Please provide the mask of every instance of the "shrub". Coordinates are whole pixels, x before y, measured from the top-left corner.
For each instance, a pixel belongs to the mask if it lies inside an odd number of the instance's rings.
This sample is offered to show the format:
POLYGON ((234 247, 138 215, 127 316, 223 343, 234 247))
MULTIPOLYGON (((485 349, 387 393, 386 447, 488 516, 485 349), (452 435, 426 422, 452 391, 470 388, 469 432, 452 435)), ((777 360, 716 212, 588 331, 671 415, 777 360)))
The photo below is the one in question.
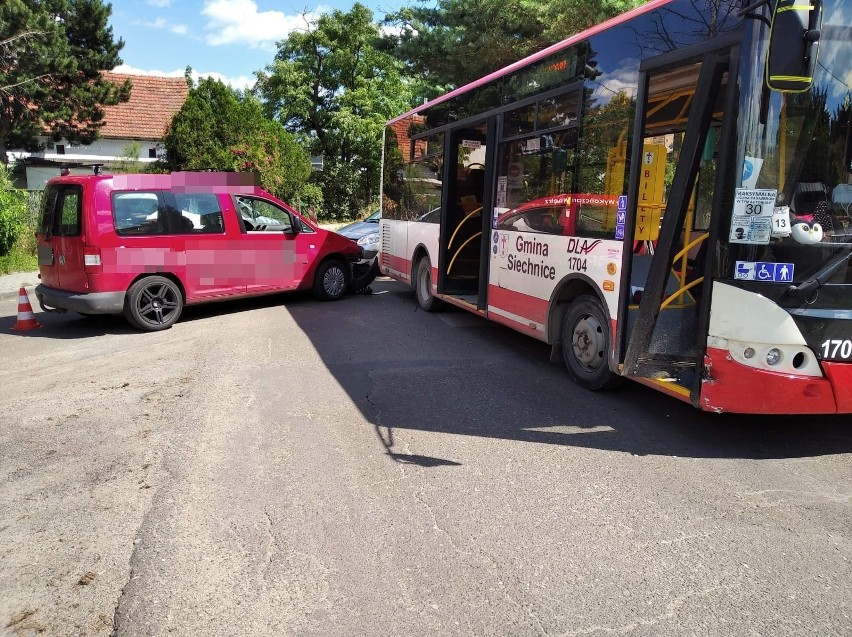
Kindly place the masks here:
POLYGON ((7 255, 18 239, 26 231, 28 206, 28 195, 26 191, 14 188, 11 180, 9 168, 0 165, 0 255, 7 255))

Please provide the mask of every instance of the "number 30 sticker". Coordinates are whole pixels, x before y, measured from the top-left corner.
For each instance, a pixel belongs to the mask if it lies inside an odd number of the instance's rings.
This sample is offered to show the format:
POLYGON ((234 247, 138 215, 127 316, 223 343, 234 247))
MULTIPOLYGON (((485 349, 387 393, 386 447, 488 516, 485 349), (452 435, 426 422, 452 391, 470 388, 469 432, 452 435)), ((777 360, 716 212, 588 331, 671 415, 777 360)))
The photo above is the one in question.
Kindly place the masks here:
POLYGON ((778 191, 769 189, 755 189, 737 188, 732 213, 729 242, 756 245, 764 245, 769 243, 775 220, 775 203, 778 191))

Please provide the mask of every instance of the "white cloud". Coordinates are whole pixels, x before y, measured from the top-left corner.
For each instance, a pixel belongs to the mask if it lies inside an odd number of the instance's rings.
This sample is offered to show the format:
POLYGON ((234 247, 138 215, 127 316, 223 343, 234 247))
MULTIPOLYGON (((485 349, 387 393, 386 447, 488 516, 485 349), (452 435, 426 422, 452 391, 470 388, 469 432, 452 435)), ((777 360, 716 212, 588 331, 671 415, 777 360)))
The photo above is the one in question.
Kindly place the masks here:
POLYGON ((143 25, 155 29, 166 30, 179 35, 186 35, 188 31, 186 25, 169 23, 163 18, 158 18, 152 22, 143 23, 143 25))
MULTIPOLYGON (((193 69, 191 74, 194 81, 197 82, 199 78, 208 77, 219 80, 233 88, 243 90, 252 87, 257 79, 253 76, 245 76, 229 77, 223 74, 216 72, 199 72, 193 69)), ((114 72, 123 74, 149 76, 170 77, 184 77, 186 71, 182 69, 172 71, 150 70, 138 69, 125 64, 115 67, 114 72)))
POLYGON ((287 15, 280 11, 258 11, 257 3, 253 0, 207 0, 201 12, 208 20, 205 26, 207 44, 214 46, 233 44, 245 45, 250 48, 274 51, 276 42, 285 38, 293 31, 307 29, 318 18, 321 8, 307 14, 287 15))
POLYGON ((386 36, 390 36, 399 37, 402 33, 405 28, 401 26, 383 25, 379 28, 381 33, 386 36))
POLYGON ((147 4, 151 6, 162 8, 170 7, 171 3, 171 0, 147 0, 147 4))
POLYGON ((594 97, 598 99, 601 104, 607 104, 615 95, 623 93, 635 98, 638 79, 638 61, 634 59, 628 59, 623 62, 621 67, 610 73, 603 72, 595 81, 599 85, 594 92, 594 97))

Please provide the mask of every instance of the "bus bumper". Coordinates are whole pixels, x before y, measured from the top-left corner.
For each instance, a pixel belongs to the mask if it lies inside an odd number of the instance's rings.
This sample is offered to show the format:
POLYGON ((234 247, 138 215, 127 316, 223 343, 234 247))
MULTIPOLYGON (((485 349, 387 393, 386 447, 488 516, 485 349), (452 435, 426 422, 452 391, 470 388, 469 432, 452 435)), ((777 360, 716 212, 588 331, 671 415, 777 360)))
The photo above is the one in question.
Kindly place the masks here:
POLYGON ((846 396, 844 401, 838 403, 835 399, 835 387, 841 391, 839 395, 843 397, 843 386, 852 387, 852 373, 848 370, 834 372, 837 376, 836 381, 826 368, 831 364, 821 364, 829 378, 800 376, 757 369, 743 365, 731 359, 728 351, 708 347, 705 362, 708 378, 702 381, 699 407, 707 411, 773 415, 792 414, 823 414, 846 413, 852 411, 852 396, 846 396))

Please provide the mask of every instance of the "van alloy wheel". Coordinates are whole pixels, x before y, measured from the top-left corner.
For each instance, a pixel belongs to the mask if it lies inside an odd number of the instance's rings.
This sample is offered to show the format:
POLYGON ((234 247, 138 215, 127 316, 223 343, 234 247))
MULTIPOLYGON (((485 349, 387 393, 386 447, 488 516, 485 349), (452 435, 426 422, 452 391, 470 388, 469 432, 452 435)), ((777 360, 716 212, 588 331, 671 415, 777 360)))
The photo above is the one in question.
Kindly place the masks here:
POLYGON ((127 297, 125 315, 131 323, 144 330, 154 331, 168 328, 176 322, 182 310, 183 302, 181 291, 174 282, 164 277, 154 276, 139 280, 129 289, 127 297))

